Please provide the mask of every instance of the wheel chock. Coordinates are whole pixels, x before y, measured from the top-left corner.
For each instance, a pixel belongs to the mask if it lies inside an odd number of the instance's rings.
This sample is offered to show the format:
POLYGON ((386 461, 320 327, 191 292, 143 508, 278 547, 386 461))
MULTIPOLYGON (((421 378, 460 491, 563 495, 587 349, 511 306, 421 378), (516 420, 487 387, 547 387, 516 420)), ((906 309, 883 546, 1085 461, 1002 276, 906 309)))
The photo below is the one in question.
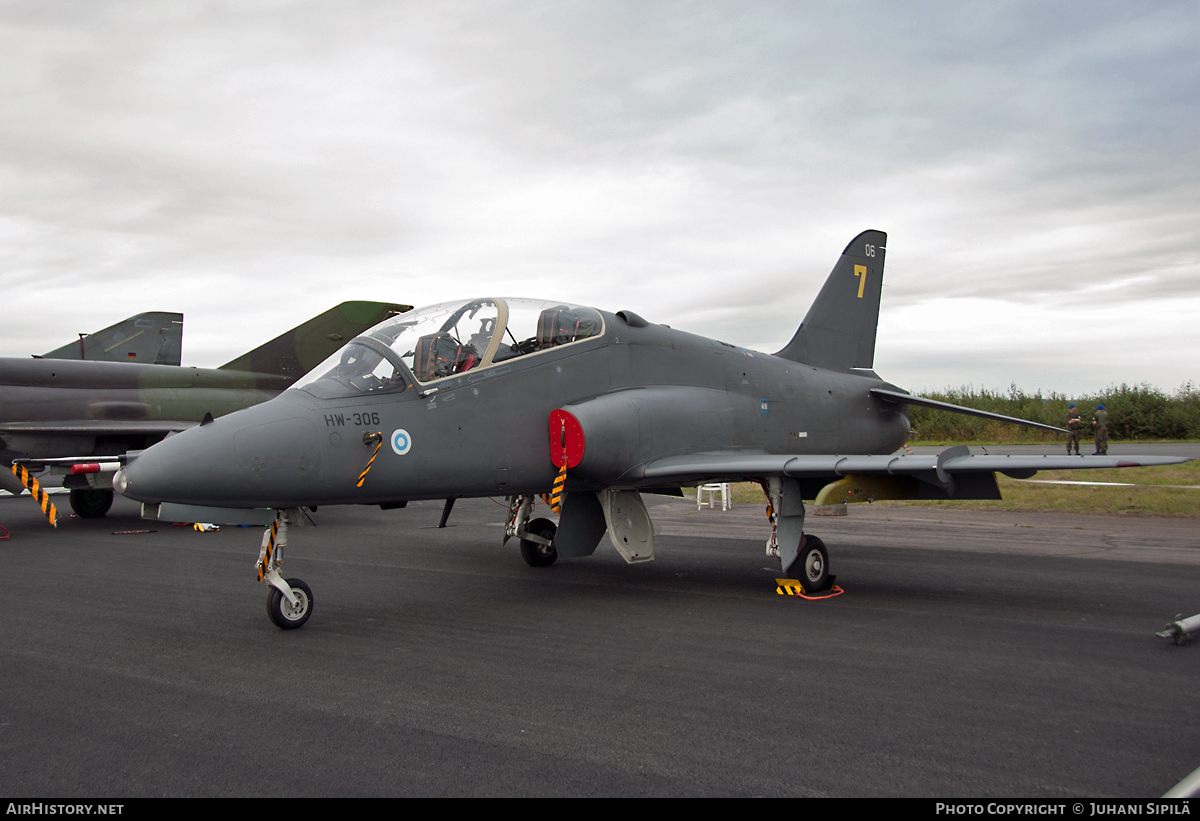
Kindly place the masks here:
POLYGON ((822 595, 808 595, 799 579, 776 579, 777 584, 776 591, 778 595, 794 596, 809 600, 820 600, 835 597, 844 593, 843 589, 832 583, 835 577, 831 576, 828 591, 822 595))

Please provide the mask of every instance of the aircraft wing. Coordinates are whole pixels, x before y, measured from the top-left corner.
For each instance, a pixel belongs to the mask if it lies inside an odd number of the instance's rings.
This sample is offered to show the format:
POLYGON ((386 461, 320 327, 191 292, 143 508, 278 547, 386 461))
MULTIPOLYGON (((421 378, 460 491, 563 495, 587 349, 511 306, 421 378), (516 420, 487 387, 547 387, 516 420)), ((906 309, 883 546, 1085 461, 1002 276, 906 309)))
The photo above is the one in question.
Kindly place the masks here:
POLYGON ((782 476, 801 479, 826 479, 833 481, 849 474, 897 475, 942 480, 944 474, 1000 472, 1015 478, 1027 478, 1040 470, 1060 470, 1132 467, 1177 464, 1190 461, 1188 457, 1122 455, 1116 456, 971 455, 966 446, 955 446, 936 454, 846 455, 833 454, 801 455, 715 452, 663 458, 649 463, 626 475, 655 482, 688 484, 703 481, 732 481, 770 476, 782 476))

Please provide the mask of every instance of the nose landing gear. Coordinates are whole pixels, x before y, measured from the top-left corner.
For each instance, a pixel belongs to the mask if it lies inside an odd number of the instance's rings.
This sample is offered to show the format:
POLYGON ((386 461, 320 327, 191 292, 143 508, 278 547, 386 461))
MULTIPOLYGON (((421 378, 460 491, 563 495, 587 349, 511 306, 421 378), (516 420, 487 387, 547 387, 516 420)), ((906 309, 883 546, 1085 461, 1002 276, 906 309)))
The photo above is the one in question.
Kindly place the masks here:
MULTIPOLYGON (((259 582, 267 581, 271 586, 267 602, 267 612, 271 622, 281 629, 295 629, 304 625, 312 613, 313 605, 313 595, 307 584, 299 579, 284 579, 281 574, 281 550, 287 543, 288 522, 292 511, 277 511, 276 521, 264 532, 257 568, 259 582)), ((295 513, 299 523, 302 513, 296 508, 295 513)))

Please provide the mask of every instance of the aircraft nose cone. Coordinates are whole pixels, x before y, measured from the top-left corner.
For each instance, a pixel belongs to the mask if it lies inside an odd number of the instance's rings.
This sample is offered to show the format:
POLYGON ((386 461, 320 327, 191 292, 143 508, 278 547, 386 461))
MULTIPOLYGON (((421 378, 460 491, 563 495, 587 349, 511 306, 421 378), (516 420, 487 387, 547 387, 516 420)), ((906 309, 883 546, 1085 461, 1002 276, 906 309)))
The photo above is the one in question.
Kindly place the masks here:
POLYGON ((227 416, 167 438, 138 455, 121 470, 121 491, 126 497, 149 504, 166 502, 223 507, 291 507, 310 503, 319 483, 321 460, 318 433, 312 422, 295 405, 280 398, 227 416))
POLYGON ((158 503, 165 501, 199 503, 210 496, 224 482, 228 482, 224 468, 231 460, 235 464, 231 439, 227 431, 217 432, 209 429, 218 427, 214 424, 179 433, 142 452, 114 475, 113 488, 127 497, 141 502, 158 503))

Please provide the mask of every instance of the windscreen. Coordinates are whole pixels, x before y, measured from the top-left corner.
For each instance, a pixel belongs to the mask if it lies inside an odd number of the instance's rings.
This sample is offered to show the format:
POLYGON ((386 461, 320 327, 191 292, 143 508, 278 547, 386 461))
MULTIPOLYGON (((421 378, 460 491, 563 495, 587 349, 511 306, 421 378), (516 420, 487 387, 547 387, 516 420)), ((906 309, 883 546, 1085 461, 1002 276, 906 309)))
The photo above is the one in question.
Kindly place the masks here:
POLYGON ((465 372, 482 366, 485 358, 494 353, 493 341, 508 315, 502 300, 480 299, 466 302, 447 303, 403 314, 372 329, 365 335, 386 345, 410 368, 419 381, 428 382, 465 372))
POLYGON ((351 341, 320 365, 299 380, 293 387, 307 392, 321 399, 342 398, 402 391, 405 387, 402 371, 387 357, 374 347, 355 341, 351 341))

